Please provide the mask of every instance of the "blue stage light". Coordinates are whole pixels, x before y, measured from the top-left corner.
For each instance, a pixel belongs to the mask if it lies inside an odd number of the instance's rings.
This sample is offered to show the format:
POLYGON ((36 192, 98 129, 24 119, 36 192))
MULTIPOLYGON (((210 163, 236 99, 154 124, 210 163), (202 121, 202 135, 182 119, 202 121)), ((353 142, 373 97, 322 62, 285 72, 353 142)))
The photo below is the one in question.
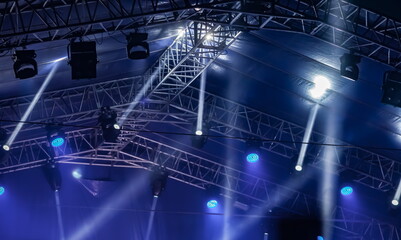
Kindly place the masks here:
POLYGON ((5 191, 5 188, 4 187, 0 187, 0 195, 3 195, 5 191))
POLYGON ((216 200, 211 200, 207 202, 207 207, 209 208, 213 208, 217 207, 218 203, 216 200))
POLYGON ((72 173, 73 177, 77 179, 80 179, 82 176, 81 172, 78 170, 74 170, 72 173))
POLYGON ((57 138, 52 139, 51 144, 53 147, 59 147, 63 145, 65 141, 64 138, 60 137, 55 137, 57 138))
POLYGON ((317 240, 323 240, 325 239, 321 236, 319 236, 318 235, 317 240))
POLYGON ((351 195, 353 192, 353 188, 349 186, 346 186, 341 189, 341 194, 345 196, 351 195))
POLYGON ((255 163, 255 162, 259 161, 259 155, 256 153, 249 153, 246 157, 247 161, 251 163, 255 163))

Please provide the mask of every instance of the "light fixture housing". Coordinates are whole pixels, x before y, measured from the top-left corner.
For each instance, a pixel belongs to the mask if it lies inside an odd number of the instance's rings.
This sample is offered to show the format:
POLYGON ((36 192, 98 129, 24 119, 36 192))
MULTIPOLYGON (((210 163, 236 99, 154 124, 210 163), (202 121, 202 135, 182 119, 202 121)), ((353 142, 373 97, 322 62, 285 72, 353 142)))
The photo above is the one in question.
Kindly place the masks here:
POLYGON ((134 60, 147 58, 150 54, 150 50, 148 42, 146 41, 148 38, 148 34, 146 33, 139 33, 135 32, 137 33, 132 33, 127 36, 127 55, 129 59, 134 59, 134 60))
POLYGON ((102 129, 102 133, 103 139, 107 142, 117 142, 119 136, 121 132, 121 126, 118 125, 117 120, 117 113, 109 107, 102 107, 100 110, 98 121, 100 124, 102 129))
POLYGON ((162 167, 157 167, 153 169, 152 180, 152 191, 153 197, 159 197, 161 193, 165 190, 167 182, 168 177, 168 173, 166 169, 162 167))
POLYGON ((86 42, 72 42, 68 47, 68 53, 69 59, 68 63, 71 67, 71 75, 72 79, 88 79, 97 77, 97 73, 96 69, 98 61, 97 57, 96 46, 96 42, 92 41, 86 42))
POLYGON ((340 57, 341 66, 340 69, 341 75, 346 78, 350 80, 354 81, 358 80, 359 76, 359 69, 358 65, 361 61, 361 56, 354 55, 353 53, 347 54, 349 53, 345 53, 344 55, 340 57))
POLYGON ((50 159, 44 167, 44 170, 45 176, 50 186, 53 191, 58 192, 61 188, 61 174, 59 169, 58 164, 54 159, 50 159))
POLYGON ((21 79, 25 79, 33 77, 38 74, 38 68, 36 60, 35 62, 36 54, 34 50, 16 50, 13 56, 14 63, 13 67, 14 69, 15 77, 21 79))
POLYGON ((64 131, 62 131, 61 123, 52 122, 47 125, 46 126, 47 135, 48 141, 52 147, 57 148, 63 146, 66 140, 64 131))
POLYGON ((382 87, 382 97, 381 102, 387 104, 397 107, 401 107, 401 74, 400 72, 392 71, 387 71, 384 75, 382 87))

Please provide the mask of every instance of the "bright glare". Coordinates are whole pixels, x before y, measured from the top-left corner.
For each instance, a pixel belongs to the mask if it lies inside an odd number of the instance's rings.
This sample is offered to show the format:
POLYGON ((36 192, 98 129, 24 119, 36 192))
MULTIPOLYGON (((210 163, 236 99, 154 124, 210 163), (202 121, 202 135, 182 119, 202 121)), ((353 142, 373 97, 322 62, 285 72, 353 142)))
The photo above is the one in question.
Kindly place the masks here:
POLYGON ((207 207, 209 208, 213 208, 217 207, 218 203, 216 200, 211 200, 207 202, 207 207))
POLYGON ((353 188, 349 186, 346 186, 341 189, 341 194, 345 196, 351 195, 353 192, 353 188))
POLYGON ((51 145, 54 147, 59 147, 63 145, 65 141, 64 138, 60 137, 58 137, 56 138, 51 141, 51 145))
POLYGON ((178 32, 178 37, 183 37, 185 33, 185 29, 179 29, 178 32))
POLYGON ((3 195, 5 191, 5 188, 4 187, 0 187, 0 195, 3 195))
POLYGON ((115 124, 113 125, 114 129, 119 130, 120 128, 121 127, 117 124, 115 124))
POLYGON ((308 91, 313 98, 318 99, 320 98, 326 93, 327 89, 330 89, 331 85, 329 80, 326 77, 319 75, 315 77, 313 81, 314 83, 314 87, 308 91))
POLYGON ((77 179, 83 178, 82 177, 82 175, 80 171, 79 170, 75 170, 72 172, 72 176, 77 179))
POLYGON ((296 165, 295 168, 296 171, 302 171, 302 166, 298 165, 296 165))
POLYGON ((318 235, 317 240, 323 240, 325 239, 321 236, 319 236, 318 235))
POLYGON ((2 146, 3 150, 8 151, 10 150, 10 147, 9 146, 5 144, 5 145, 2 146))
POLYGON ((67 59, 66 55, 65 57, 59 58, 52 61, 50 62, 53 63, 54 63, 62 61, 66 59, 67 59))
POLYGON ((199 136, 203 135, 203 132, 200 130, 196 130, 195 134, 199 136))
POLYGON ((206 36, 206 40, 212 40, 213 38, 212 34, 206 34, 205 38, 206 36))
POLYGON ((393 204, 391 205, 398 206, 399 205, 399 201, 395 199, 393 199, 391 203, 393 204))
POLYGON ((246 157, 247 161, 250 163, 254 163, 258 161, 259 159, 259 155, 256 153, 249 153, 246 157))

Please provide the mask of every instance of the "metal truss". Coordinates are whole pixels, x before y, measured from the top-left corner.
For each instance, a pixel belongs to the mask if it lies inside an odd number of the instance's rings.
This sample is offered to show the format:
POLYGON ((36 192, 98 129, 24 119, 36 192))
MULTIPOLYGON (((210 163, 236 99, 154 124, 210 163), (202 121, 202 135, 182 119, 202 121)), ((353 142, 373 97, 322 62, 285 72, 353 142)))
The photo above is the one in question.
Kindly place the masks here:
POLYGON ((34 43, 73 38, 102 33, 112 34, 135 28, 187 20, 191 20, 240 27, 244 29, 271 29, 304 33, 313 36, 340 47, 352 50, 367 57, 395 67, 400 67, 401 47, 400 35, 401 23, 395 20, 349 3, 344 0, 285 0, 265 1, 272 3, 269 8, 254 8, 246 5, 244 1, 215 0, 215 1, 198 0, 144 1, 102 0, 74 1, 70 0, 66 1, 35 1, 22 0, 18 1, 9 1, 1 4, 0 19, 1 38, 0 49, 5 50, 34 43))
MULTIPOLYGON (((290 188, 225 165, 224 163, 220 163, 183 150, 178 147, 170 147, 181 144, 171 139, 167 144, 151 138, 138 135, 136 131, 130 131, 124 130, 121 135, 120 140, 127 143, 124 151, 118 150, 115 144, 110 143, 99 147, 100 134, 96 129, 88 128, 67 132, 67 143, 63 148, 54 150, 50 147, 46 137, 42 137, 16 142, 10 154, 11 162, 22 157, 30 160, 17 168, 11 165, 2 169, 2 171, 11 171, 36 167, 44 165, 51 156, 56 153, 55 159, 60 163, 67 164, 133 168, 152 170, 154 166, 165 166, 171 178, 202 189, 212 185, 216 186, 256 202, 261 206, 261 211, 276 208, 302 215, 309 215, 320 203, 310 196, 290 188)), ((401 229, 394 226, 348 210, 341 207, 334 207, 332 214, 333 218, 330 220, 335 228, 348 237, 340 239, 367 239, 400 240, 401 229)))

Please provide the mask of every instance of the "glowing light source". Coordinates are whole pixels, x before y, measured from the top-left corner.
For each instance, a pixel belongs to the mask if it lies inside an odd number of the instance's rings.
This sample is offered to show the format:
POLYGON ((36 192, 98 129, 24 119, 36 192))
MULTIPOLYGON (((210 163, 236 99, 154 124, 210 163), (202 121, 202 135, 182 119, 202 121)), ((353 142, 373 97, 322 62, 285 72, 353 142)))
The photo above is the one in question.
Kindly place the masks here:
POLYGON ((64 57, 60 58, 59 58, 52 61, 50 62, 53 63, 54 63, 62 61, 67 59, 67 56, 64 57))
POLYGON ((319 75, 315 77, 313 81, 314 83, 314 87, 308 91, 313 98, 317 99, 321 98, 331 86, 330 82, 326 77, 319 75))
POLYGON ((63 145, 65 141, 64 138, 60 137, 55 137, 57 138, 52 139, 51 144, 53 147, 59 147, 63 145))
POLYGON ((209 33, 207 35, 206 33, 206 37, 205 35, 206 40, 212 40, 213 39, 213 35, 209 33))
POLYGON ((77 179, 78 179, 82 178, 82 174, 79 170, 75 170, 72 172, 72 176, 77 179))
POLYGON ((295 168, 296 171, 302 171, 302 169, 303 169, 301 165, 296 165, 295 168))
POLYGON ((0 195, 3 195, 5 192, 5 188, 0 186, 0 195))
POLYGON ((195 134, 199 136, 200 136, 204 133, 200 130, 196 130, 195 134))
POLYGON ((178 32, 178 37, 183 37, 185 33, 185 29, 179 29, 178 32))
POLYGON ((395 199, 394 199, 391 201, 392 205, 397 206, 399 205, 399 201, 395 199))
POLYGON ((259 155, 256 153, 250 153, 246 156, 246 160, 251 163, 255 163, 255 162, 259 161, 259 155))
POLYGON ((211 200, 207 202, 207 207, 210 208, 214 208, 218 206, 218 202, 215 200, 211 200))
POLYGON ((393 206, 397 206, 399 205, 399 201, 401 196, 401 178, 400 181, 398 185, 397 189, 393 198, 392 202, 391 202, 393 206))
POLYGON ((115 124, 113 125, 114 129, 119 130, 120 130, 120 126, 117 124, 115 124))
POLYGON ((318 235, 317 240, 323 240, 325 239, 321 236, 319 236, 318 235))
POLYGON ((3 150, 8 151, 10 150, 10 147, 9 146, 5 144, 5 145, 2 146, 3 150))
POLYGON ((341 193, 343 196, 347 196, 352 194, 353 192, 353 188, 349 186, 346 186, 341 189, 341 193))

